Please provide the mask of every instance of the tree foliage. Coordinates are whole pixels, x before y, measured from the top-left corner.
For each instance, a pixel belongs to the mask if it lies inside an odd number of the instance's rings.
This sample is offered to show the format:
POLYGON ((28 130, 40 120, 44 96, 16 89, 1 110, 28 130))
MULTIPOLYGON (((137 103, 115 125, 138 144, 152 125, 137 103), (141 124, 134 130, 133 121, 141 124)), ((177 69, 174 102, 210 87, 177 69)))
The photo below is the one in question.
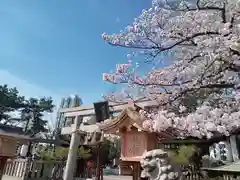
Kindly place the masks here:
POLYGON ((119 141, 114 141, 107 139, 100 145, 101 146, 91 147, 92 151, 92 160, 96 161, 97 160, 98 152, 99 151, 100 156, 100 160, 101 164, 111 164, 113 160, 113 159, 121 157, 120 156, 120 145, 119 141))
MULTIPOLYGON (((56 147, 54 150, 51 148, 42 149, 40 152, 40 155, 42 159, 47 160, 59 160, 63 161, 67 160, 69 149, 70 148, 56 147)), ((82 146, 78 149, 77 156, 77 158, 84 159, 88 159, 92 156, 91 154, 91 150, 82 146)))
POLYGON ((191 161, 191 159, 196 152, 197 152, 197 148, 196 147, 191 145, 190 147, 190 145, 186 146, 187 145, 183 145, 177 150, 173 150, 169 151, 169 153, 170 161, 174 164, 189 165, 191 161))
POLYGON ((20 95, 19 92, 16 87, 12 88, 11 88, 6 85, 0 85, 0 123, 7 124, 11 124, 17 122, 19 122, 26 125, 25 131, 33 136, 39 133, 40 132, 46 132, 47 130, 46 126, 47 122, 44 118, 44 113, 51 113, 54 107, 52 99, 44 97, 39 99, 35 98, 31 98, 27 99, 23 96, 20 95), (21 115, 22 116, 18 117, 13 113, 20 113, 21 115))
POLYGON ((50 113, 52 112, 54 107, 53 102, 54 101, 50 98, 44 98, 46 97, 38 99, 34 98, 30 98, 30 99, 26 101, 27 107, 22 109, 23 120, 24 120, 30 123, 28 123, 25 131, 33 136, 41 132, 46 132, 48 131, 47 126, 47 120, 44 120, 44 113, 50 113))
MULTIPOLYGON (((165 131, 169 129, 173 129, 177 131, 179 137, 193 136, 200 138, 206 137, 210 138, 218 134, 228 136, 239 127, 240 109, 240 95, 239 86, 240 78, 239 74, 240 70, 240 10, 240 2, 237 0, 184 0, 180 1, 172 0, 152 0, 152 7, 147 10, 143 10, 141 15, 137 18, 135 18, 133 24, 128 26, 118 34, 108 35, 105 32, 102 36, 105 41, 111 45, 134 49, 136 49, 136 51, 128 55, 129 63, 117 65, 116 72, 103 74, 103 80, 113 83, 123 83, 132 88, 139 88, 145 98, 159 101, 159 107, 154 109, 144 110, 140 112, 145 121, 144 125, 147 130, 154 131, 165 131), (133 63, 133 59, 141 55, 145 55, 147 62, 158 64, 158 66, 154 66, 152 70, 144 75, 140 75, 138 70, 141 66, 141 62, 135 66, 133 63), (159 65, 163 61, 167 63, 159 65)), ((124 96, 116 94, 105 95, 105 99, 116 101, 124 99, 124 96)), ((125 95, 125 97, 132 99, 132 96, 125 95)))
POLYGON ((15 88, 10 88, 6 85, 0 85, 0 123, 6 124, 16 119, 12 119, 11 115, 10 113, 14 111, 18 110, 25 107, 24 101, 24 97, 19 95, 19 93, 17 89, 15 88))
POLYGON ((120 156, 120 148, 119 144, 120 144, 118 140, 113 141, 109 140, 106 140, 102 147, 102 150, 104 154, 106 154, 108 160, 111 161, 116 158, 119 158, 120 156))
MULTIPOLYGON (((114 158, 119 158, 120 156, 120 143, 119 139, 114 140, 114 141, 106 139, 100 146, 92 146, 88 147, 80 146, 77 153, 77 158, 86 160, 87 159, 91 159, 95 161, 96 160, 98 155, 98 150, 100 154, 100 160, 102 164, 106 164, 111 163, 114 158)), ((43 146, 39 149, 41 158, 47 160, 61 160, 65 161, 67 158, 69 150, 69 148, 59 147, 55 147, 47 145, 48 146, 43 146)))

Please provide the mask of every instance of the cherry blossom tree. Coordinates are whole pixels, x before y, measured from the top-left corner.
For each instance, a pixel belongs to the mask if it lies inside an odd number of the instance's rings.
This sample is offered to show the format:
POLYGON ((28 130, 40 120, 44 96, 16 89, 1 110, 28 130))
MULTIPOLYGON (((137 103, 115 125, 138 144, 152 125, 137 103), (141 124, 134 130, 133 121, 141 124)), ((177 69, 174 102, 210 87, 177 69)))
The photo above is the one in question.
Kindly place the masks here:
MULTIPOLYGON (((133 24, 128 26, 118 34, 108 35, 104 33, 102 37, 108 44, 137 50, 133 53, 128 55, 129 63, 117 65, 116 72, 103 74, 103 80, 116 84, 121 83, 126 83, 129 87, 140 90, 144 97, 157 100, 160 107, 139 111, 145 120, 144 126, 151 131, 166 131, 169 129, 174 129, 178 131, 180 137, 192 136, 200 138, 206 137, 210 138, 217 134, 228 136, 238 128, 240 124, 240 90, 240 75, 240 4, 240 0, 190 0, 186 1, 164 0, 152 0, 152 7, 147 10, 143 10, 141 15, 134 20, 133 24), (132 58, 137 54, 146 56, 148 61, 152 62, 161 60, 163 53, 171 53, 171 57, 167 57, 168 64, 162 68, 156 68, 142 76, 138 75, 138 69, 142 64, 133 65, 132 58), (189 111, 189 107, 186 107, 182 100, 194 94, 196 95, 197 104, 193 110, 189 111), (204 99, 199 102, 198 95, 205 91, 204 99), (171 111, 172 104, 178 107, 178 111, 171 111)), ((103 96, 107 99, 113 101, 122 100, 126 98, 133 98, 124 92, 120 95, 112 94, 103 96)))

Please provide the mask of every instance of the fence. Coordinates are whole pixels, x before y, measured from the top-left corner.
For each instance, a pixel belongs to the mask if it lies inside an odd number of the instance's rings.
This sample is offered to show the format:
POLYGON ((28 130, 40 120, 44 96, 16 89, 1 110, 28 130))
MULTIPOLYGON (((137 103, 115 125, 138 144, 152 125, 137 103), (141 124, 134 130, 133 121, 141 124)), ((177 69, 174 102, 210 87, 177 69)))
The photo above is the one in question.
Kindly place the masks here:
POLYGON ((213 174, 203 170, 200 170, 194 166, 189 166, 184 172, 183 170, 182 179, 187 180, 240 180, 240 176, 239 173, 237 174, 234 173, 234 171, 227 172, 215 171, 214 176, 213 174), (211 177, 208 176, 211 174, 211 177))
MULTIPOLYGON (((62 163, 58 161, 49 161, 37 160, 33 161, 28 159, 14 159, 12 160, 8 160, 5 166, 2 177, 2 180, 45 180, 50 179, 52 172, 54 166, 58 164, 60 165, 62 163)), ((222 177, 210 178, 206 177, 206 176, 193 166, 188 166, 187 171, 183 172, 184 179, 187 180, 235 180, 240 179, 239 176, 223 173, 225 174, 219 173, 220 174, 218 175, 222 177)), ((75 178, 75 180, 81 180, 86 179, 85 177, 83 178, 75 178)))
MULTIPOLYGON (((53 169, 55 165, 59 165, 57 169, 54 174, 54 179, 61 180, 63 179, 63 168, 64 164, 63 164, 59 161, 52 161, 34 160, 34 161, 30 159, 8 159, 6 163, 5 167, 3 171, 2 178, 0 177, 1 180, 47 180, 51 178, 53 169)), ((87 175, 83 177, 75 177, 74 180, 83 180, 87 179, 87 175)), ((101 170, 101 180, 103 179, 103 175, 101 170)))
POLYGON ((18 180, 35 179, 33 180, 42 179, 47 179, 51 177, 52 170, 54 166, 54 165, 59 164, 61 163, 59 162, 36 160, 33 161, 28 159, 12 159, 14 160, 9 159, 6 164, 2 175, 2 180, 18 180))

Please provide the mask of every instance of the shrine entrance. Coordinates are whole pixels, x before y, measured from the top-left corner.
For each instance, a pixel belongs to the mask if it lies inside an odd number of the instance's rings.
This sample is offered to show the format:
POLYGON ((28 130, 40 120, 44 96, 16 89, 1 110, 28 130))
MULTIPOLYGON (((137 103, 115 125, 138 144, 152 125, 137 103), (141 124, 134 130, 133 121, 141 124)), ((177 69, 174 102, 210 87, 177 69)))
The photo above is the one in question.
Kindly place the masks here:
POLYGON ((134 107, 130 107, 125 109, 121 112, 119 116, 108 120, 98 124, 101 130, 106 134, 114 134, 120 136, 122 141, 121 143, 120 170, 125 171, 130 168, 132 169, 133 180, 139 180, 141 171, 140 162, 143 153, 150 150, 155 149, 157 144, 157 138, 155 133, 150 133, 143 130, 142 124, 142 120, 139 115, 139 114, 134 107))

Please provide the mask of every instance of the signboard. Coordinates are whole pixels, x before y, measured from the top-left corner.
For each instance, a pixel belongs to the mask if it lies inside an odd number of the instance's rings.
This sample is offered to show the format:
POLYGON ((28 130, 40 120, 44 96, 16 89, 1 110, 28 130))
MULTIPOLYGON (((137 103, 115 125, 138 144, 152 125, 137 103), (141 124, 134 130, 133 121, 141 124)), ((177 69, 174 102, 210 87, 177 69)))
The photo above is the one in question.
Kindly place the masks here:
POLYGON ((103 101, 105 102, 98 102, 94 103, 94 108, 96 116, 97 123, 98 122, 100 122, 109 118, 110 114, 109 112, 109 108, 108 101, 103 101))
POLYGON ((126 132, 124 135, 124 137, 122 147, 123 152, 121 153, 123 158, 133 157, 140 156, 144 153, 147 148, 147 134, 146 134, 142 132, 126 132))

